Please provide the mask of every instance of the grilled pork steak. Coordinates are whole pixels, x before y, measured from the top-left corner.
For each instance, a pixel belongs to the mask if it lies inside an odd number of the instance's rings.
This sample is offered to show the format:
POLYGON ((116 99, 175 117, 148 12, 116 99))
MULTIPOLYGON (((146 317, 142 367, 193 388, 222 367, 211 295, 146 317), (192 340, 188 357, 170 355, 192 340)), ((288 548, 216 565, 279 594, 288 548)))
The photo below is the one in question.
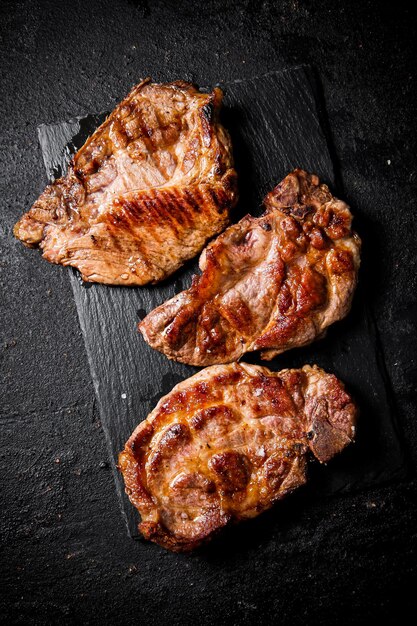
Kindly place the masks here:
POLYGON ((306 464, 309 448, 321 462, 326 462, 347 445, 354 437, 357 409, 338 379, 315 366, 273 373, 266 368, 242 363, 209 367, 177 385, 168 395, 162 398, 146 420, 137 427, 119 457, 119 467, 123 473, 128 497, 140 513, 142 520, 139 528, 145 537, 171 550, 178 551, 193 549, 229 522, 254 517, 306 481, 306 464))
POLYGON ((237 202, 236 174, 233 168, 230 138, 217 119, 223 93, 217 88, 211 94, 201 93, 188 83, 152 84, 148 78, 135 87, 73 157, 66 175, 48 186, 30 210, 15 226, 14 235, 28 246, 40 246, 47 261, 77 267, 86 281, 125 285, 141 285, 158 282, 173 272, 202 249, 208 239, 222 231, 228 223, 228 210, 237 202))
POLYGON ((322 335, 327 326, 345 316, 349 311, 359 268, 360 238, 351 229, 351 214, 347 205, 332 196, 327 186, 320 183, 318 177, 298 169, 287 176, 265 199, 266 212, 259 218, 247 216, 224 232, 204 250, 200 258, 201 275, 194 278, 191 287, 155 309, 140 323, 139 328, 147 342, 153 347, 175 360, 195 365, 207 365, 238 360, 246 351, 261 350, 262 359, 270 359, 277 354, 294 347, 306 345, 322 335))

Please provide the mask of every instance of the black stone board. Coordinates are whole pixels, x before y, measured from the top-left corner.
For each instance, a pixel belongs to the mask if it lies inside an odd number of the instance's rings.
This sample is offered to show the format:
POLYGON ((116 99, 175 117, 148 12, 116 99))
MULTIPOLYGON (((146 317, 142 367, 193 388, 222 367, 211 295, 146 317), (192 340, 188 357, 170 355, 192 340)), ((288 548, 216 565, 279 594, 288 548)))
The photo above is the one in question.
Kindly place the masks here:
MULTIPOLYGON (((116 467, 117 457, 130 433, 147 415, 159 399, 176 384, 196 372, 197 368, 173 362, 147 346, 137 331, 137 322, 158 305, 190 285, 192 275, 198 272, 195 259, 159 286, 131 288, 84 284, 75 270, 70 269, 69 273, 84 339, 122 512, 130 534, 137 537, 138 516, 125 495, 123 481, 116 467)), ((316 79, 310 68, 302 66, 285 71, 274 72, 247 80, 238 80, 221 85, 225 92, 223 120, 232 135, 241 199, 232 217, 235 221, 248 212, 258 216, 262 211, 262 198, 295 166, 316 172, 335 192, 335 176, 316 79)), ((265 365, 275 370, 315 363, 339 376, 358 400, 361 412, 356 443, 325 468, 314 462, 310 468, 310 482, 304 493, 306 498, 327 496, 336 493, 366 488, 404 475, 404 460, 396 429, 385 371, 366 297, 359 286, 349 318, 330 328, 326 338, 305 348, 288 352, 267 363, 260 360, 256 354, 246 355, 244 360, 265 365)), ((75 119, 59 124, 40 126, 38 130, 46 169, 50 180, 64 173, 71 154, 79 148, 105 117, 104 113, 75 119)))

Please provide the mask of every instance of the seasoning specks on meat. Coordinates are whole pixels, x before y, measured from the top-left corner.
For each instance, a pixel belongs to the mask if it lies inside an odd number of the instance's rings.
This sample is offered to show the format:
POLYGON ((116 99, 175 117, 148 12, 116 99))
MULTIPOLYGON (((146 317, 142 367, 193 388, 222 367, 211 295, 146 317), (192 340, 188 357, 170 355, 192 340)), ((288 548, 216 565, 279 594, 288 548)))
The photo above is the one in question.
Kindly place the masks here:
POLYGON ((77 267, 86 281, 126 285, 141 285, 158 282, 176 270, 188 259, 196 255, 212 236, 222 231, 228 222, 228 211, 237 201, 236 180, 229 136, 217 119, 223 93, 218 88, 209 94, 200 92, 187 82, 154 84, 147 79, 135 87, 73 157, 66 175, 48 186, 30 210, 15 226, 14 235, 29 247, 40 246, 47 261, 77 267))

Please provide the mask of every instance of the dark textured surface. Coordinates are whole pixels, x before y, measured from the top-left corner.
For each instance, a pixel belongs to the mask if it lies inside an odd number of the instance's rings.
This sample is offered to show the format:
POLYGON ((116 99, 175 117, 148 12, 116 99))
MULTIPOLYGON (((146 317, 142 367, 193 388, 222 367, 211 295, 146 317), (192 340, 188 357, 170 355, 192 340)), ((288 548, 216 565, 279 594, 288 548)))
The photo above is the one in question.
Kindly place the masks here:
MULTIPOLYGON (((116 469, 118 454, 139 422, 147 416, 161 396, 171 391, 173 385, 195 373, 199 369, 174 362, 149 347, 137 330, 137 321, 180 290, 190 286, 192 275, 199 270, 197 257, 160 286, 137 289, 115 288, 82 282, 78 273, 70 268, 70 278, 97 398, 100 416, 109 448, 109 456, 124 517, 131 535, 137 536, 138 514, 125 495, 122 475, 116 469)), ((236 219, 250 211, 257 216, 263 211, 262 200, 271 188, 297 165, 317 173, 329 184, 334 185, 334 171, 325 136, 319 121, 320 103, 316 97, 317 81, 307 65, 246 80, 238 80, 222 85, 225 94, 223 116, 232 135, 241 190, 241 200, 234 213, 236 219)), ((405 463, 396 432, 396 419, 389 406, 389 396, 378 359, 380 353, 364 294, 360 290, 348 319, 328 330, 327 338, 302 350, 294 350, 266 364, 255 352, 242 359, 277 370, 287 367, 301 367, 306 363, 317 364, 340 377, 354 394, 361 407, 362 417, 358 429, 356 445, 334 462, 328 472, 316 471, 316 480, 309 484, 309 495, 313 497, 368 487, 404 475, 405 463)), ((64 172, 71 154, 80 147, 105 116, 89 115, 81 119, 52 125, 41 125, 38 130, 45 166, 50 180, 64 172)))
POLYGON ((356 2, 202 2, 102 2, 7 2, 1 4, 1 203, 2 373, 1 442, 2 476, 2 609, 6 623, 143 623, 155 624, 214 623, 245 624, 260 623, 396 623, 404 607, 416 608, 416 491, 417 433, 415 404, 416 372, 416 154, 415 20, 404 3, 356 2), (175 556, 128 538, 120 515, 82 338, 66 270, 46 264, 35 251, 26 250, 10 236, 13 223, 38 195, 44 184, 44 168, 36 134, 38 124, 57 122, 85 112, 110 109, 143 74, 159 79, 188 78, 207 85, 250 76, 302 62, 313 62, 321 78, 339 172, 338 188, 353 207, 365 243, 363 281, 366 297, 372 305, 410 467, 408 478, 361 492, 306 503, 302 492, 253 523, 230 530, 213 549, 192 557, 175 556))

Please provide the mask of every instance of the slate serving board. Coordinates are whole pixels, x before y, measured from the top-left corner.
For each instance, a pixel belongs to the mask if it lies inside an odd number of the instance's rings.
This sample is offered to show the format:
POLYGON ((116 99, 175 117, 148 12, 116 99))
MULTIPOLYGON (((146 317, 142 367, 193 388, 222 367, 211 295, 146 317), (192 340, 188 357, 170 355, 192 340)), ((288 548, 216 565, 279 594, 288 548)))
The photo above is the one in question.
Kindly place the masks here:
MULTIPOLYGON (((131 536, 137 536, 138 516, 125 495, 123 481, 116 467, 117 456, 131 432, 147 415, 162 395, 170 391, 175 384, 195 373, 198 368, 172 362, 146 345, 136 328, 137 322, 150 310, 190 285, 192 273, 197 272, 197 260, 193 260, 163 284, 147 288, 112 287, 84 284, 75 270, 70 269, 69 274, 85 343, 122 512, 131 536)), ((334 189, 335 176, 326 136, 321 123, 323 119, 315 78, 311 68, 303 66, 282 72, 275 72, 248 80, 237 80, 222 86, 225 92, 223 120, 232 135, 241 199, 232 217, 235 221, 248 212, 258 216, 262 211, 261 200, 289 171, 298 166, 315 172, 334 189)), ((404 459, 396 430, 374 328, 364 295, 359 287, 350 316, 330 329, 326 338, 310 346, 281 355, 269 363, 262 362, 257 355, 247 355, 243 360, 266 365, 275 370, 314 362, 339 376, 358 400, 361 410, 357 442, 325 468, 312 463, 306 497, 315 497, 366 487, 403 475, 404 459)), ((60 124, 42 125, 38 130, 45 165, 50 181, 64 173, 70 157, 103 120, 106 113, 74 119, 60 124)))

